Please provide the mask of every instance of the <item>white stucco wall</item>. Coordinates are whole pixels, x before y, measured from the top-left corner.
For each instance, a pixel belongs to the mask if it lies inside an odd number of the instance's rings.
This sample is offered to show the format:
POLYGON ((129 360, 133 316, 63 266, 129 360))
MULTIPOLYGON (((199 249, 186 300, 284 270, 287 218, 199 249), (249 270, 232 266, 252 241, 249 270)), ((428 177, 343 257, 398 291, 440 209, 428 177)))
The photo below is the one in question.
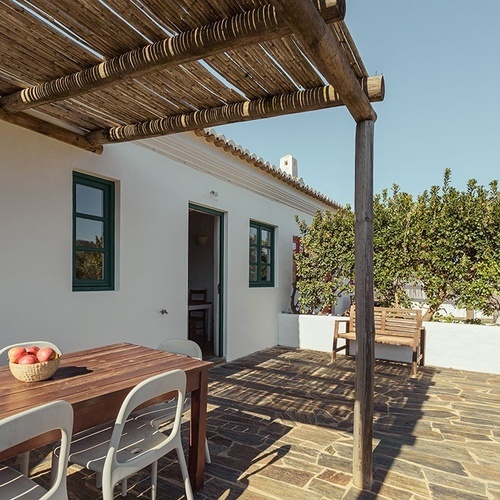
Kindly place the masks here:
POLYGON ((202 156, 207 165, 230 167, 232 172, 246 176, 248 185, 270 182, 274 189, 282 190, 296 205, 302 196, 306 205, 315 201, 191 134, 168 140, 174 154, 154 152, 152 142, 146 147, 134 144, 107 145, 101 157, 5 123, 0 123, 0 146, 2 153, 0 176, 0 340, 2 346, 20 340, 45 339, 54 341, 65 351, 126 341, 154 347, 164 338, 187 336, 187 257, 188 203, 195 203, 225 212, 225 303, 226 357, 231 359, 277 344, 277 314, 287 307, 290 292, 292 235, 297 233, 294 214, 306 219, 310 216, 296 208, 256 194, 251 187, 246 189, 224 179, 223 174, 212 175, 196 169, 196 156, 202 156), (75 170, 111 179, 117 182, 117 257, 116 290, 103 292, 73 292, 71 281, 72 255, 72 174, 75 170), (277 273, 275 288, 248 288, 248 228, 250 218, 276 226, 277 273), (189 154, 183 152, 187 144, 192 146, 189 154), (209 194, 212 189, 218 192, 217 199, 209 194), (170 314, 161 316, 160 309, 166 309, 170 314))

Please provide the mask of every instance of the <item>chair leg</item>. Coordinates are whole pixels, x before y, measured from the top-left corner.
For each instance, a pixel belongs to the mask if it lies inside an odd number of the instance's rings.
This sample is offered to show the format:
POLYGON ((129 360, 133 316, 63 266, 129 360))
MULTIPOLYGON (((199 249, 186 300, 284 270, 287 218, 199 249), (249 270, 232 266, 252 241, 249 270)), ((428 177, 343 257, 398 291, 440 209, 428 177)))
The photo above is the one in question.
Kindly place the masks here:
POLYGON ((152 500, 156 500, 157 496, 157 483, 158 465, 158 461, 156 461, 152 463, 151 468, 151 498, 152 500))
POLYGON ((176 449, 178 460, 181 470, 181 472, 185 488, 186 498, 188 500, 194 500, 194 498, 192 490, 189 476, 186 462, 183 450, 180 444, 176 449))
POLYGON ((211 463, 211 458, 209 450, 208 441, 209 440, 205 439, 205 461, 208 465, 209 464, 211 463))
POLYGON ((30 452, 29 451, 21 453, 20 458, 20 472, 27 477, 29 476, 29 464, 30 452))
POLYGON ((52 451, 51 464, 51 473, 50 484, 52 485, 55 483, 57 476, 59 462, 58 458, 54 452, 55 451, 52 451))
POLYGON ((126 478, 121 481, 121 495, 122 497, 126 497, 127 495, 127 478, 126 478))

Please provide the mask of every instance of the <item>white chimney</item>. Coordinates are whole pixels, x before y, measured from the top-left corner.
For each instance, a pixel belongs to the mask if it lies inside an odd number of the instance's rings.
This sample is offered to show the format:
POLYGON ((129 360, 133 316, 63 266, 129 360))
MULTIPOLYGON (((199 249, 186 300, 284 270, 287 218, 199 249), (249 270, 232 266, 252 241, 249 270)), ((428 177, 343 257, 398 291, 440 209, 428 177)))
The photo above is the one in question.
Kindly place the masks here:
POLYGON ((298 168, 297 159, 292 156, 290 153, 280 158, 280 169, 295 178, 299 177, 298 176, 298 168))

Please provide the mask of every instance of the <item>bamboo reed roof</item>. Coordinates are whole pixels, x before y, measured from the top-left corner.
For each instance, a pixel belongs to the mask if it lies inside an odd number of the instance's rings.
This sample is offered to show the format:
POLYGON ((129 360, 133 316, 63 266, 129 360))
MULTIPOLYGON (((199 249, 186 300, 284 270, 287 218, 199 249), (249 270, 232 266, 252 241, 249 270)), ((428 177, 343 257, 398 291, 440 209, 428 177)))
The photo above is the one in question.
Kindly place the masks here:
POLYGON ((344 21, 345 0, 209 0, 171 0, 164 2, 153 0, 0 0, 0 118, 95 152, 101 152, 103 144, 204 128, 232 122, 341 105, 348 99, 358 102, 330 80, 347 68, 367 102, 383 99, 384 90, 382 77, 369 77, 344 21), (316 53, 313 45, 283 13, 292 5, 312 9, 335 43, 330 56, 316 53), (338 67, 338 56, 345 67, 338 67))

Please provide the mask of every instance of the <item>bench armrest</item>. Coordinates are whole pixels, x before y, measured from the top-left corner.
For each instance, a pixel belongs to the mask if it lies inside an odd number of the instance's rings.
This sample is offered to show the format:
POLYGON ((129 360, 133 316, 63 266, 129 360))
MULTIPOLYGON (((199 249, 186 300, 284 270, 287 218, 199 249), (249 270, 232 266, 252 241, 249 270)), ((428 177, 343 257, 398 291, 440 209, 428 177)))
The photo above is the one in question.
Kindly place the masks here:
POLYGON ((337 319, 336 321, 335 319, 334 330, 334 334, 337 335, 338 335, 339 331, 339 324, 346 324, 346 329, 345 333, 349 332, 350 323, 350 319, 337 319))

